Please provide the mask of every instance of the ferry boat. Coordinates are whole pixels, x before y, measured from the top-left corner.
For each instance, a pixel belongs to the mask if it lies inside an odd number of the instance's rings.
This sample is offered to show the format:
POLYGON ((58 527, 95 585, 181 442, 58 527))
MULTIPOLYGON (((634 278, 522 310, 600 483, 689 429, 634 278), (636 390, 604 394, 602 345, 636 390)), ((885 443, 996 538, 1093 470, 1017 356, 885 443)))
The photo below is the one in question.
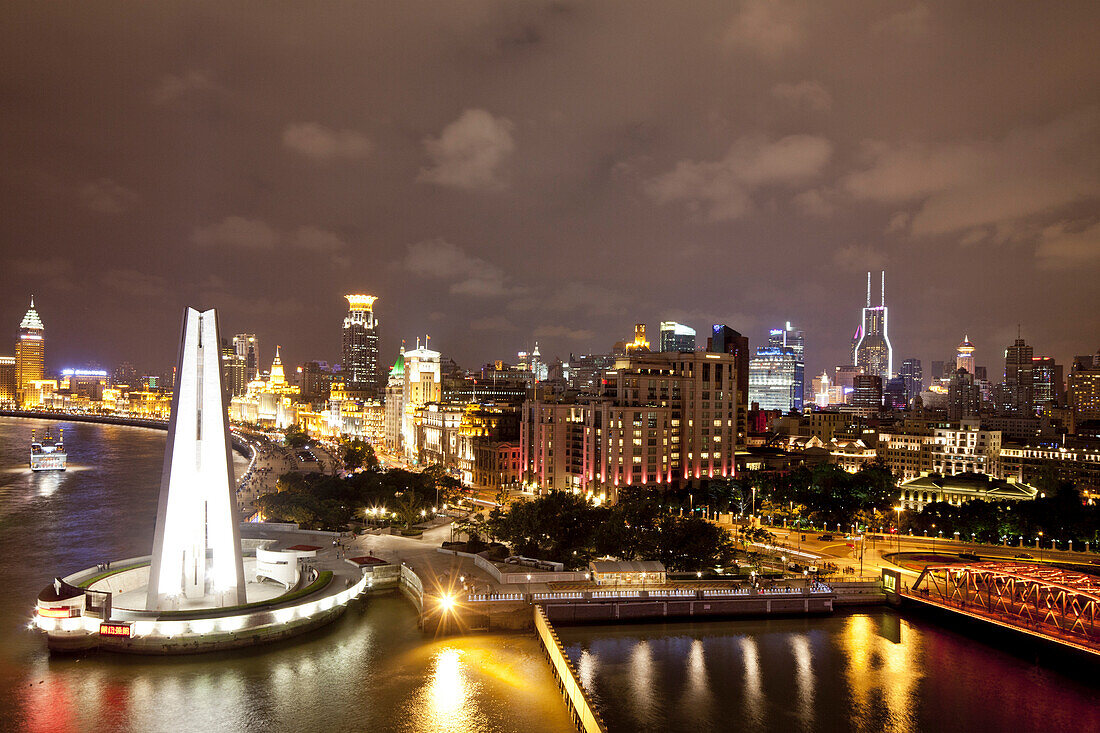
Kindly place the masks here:
POLYGON ((59 429, 59 436, 55 441, 51 436, 48 427, 41 441, 36 439, 35 430, 32 429, 32 438, 30 454, 30 468, 34 471, 62 471, 66 470, 67 455, 65 451, 63 439, 63 429, 59 429))

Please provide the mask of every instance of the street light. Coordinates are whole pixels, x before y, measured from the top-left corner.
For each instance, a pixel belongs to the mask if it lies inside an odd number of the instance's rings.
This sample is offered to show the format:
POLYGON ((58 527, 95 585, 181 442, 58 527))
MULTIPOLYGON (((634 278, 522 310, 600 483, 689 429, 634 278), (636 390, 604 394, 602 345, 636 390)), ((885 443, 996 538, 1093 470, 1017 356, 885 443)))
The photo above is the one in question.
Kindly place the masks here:
POLYGON ((896 529, 897 541, 898 553, 900 553, 900 538, 901 534, 900 529, 900 515, 902 510, 902 506, 900 504, 894 508, 897 513, 897 518, 896 529))
POLYGON ((1040 530, 1038 533, 1038 537, 1037 542, 1039 549, 1040 558, 1040 563, 1042 563, 1042 540, 1043 532, 1040 530))
POLYGON ((936 537, 935 532, 936 525, 934 523, 931 525, 932 533, 932 542, 933 556, 935 556, 935 541, 936 537))

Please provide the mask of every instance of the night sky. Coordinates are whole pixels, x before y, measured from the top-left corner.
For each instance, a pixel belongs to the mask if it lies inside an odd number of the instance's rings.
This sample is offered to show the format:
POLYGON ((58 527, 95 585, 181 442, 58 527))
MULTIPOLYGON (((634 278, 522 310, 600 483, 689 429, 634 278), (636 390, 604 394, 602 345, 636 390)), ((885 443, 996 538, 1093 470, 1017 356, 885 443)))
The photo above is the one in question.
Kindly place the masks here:
POLYGON ((1036 351, 1066 361, 1100 347, 1100 10, 1098 2, 618 2, 356 2, 6 3, 0 28, 0 331, 10 345, 32 291, 47 329, 49 368, 128 360, 151 372, 173 362, 183 306, 218 307, 224 332, 256 331, 267 363, 280 342, 286 363, 338 359, 345 292, 377 294, 385 362, 393 362, 401 340, 431 332, 433 346, 470 368, 539 343, 545 358, 607 350, 639 321, 680 320, 705 333, 711 323, 726 322, 760 345, 768 329, 789 320, 807 332, 807 376, 848 360, 869 269, 885 268, 895 358, 943 359, 967 332, 995 380, 1018 325, 1036 351))

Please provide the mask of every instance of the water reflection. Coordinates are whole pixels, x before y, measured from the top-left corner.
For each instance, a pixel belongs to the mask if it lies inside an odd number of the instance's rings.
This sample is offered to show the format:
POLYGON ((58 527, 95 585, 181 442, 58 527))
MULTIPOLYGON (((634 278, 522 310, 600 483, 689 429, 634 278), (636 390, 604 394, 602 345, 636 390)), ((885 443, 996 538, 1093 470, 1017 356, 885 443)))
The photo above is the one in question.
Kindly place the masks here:
POLYGON ((920 640, 914 635, 904 643, 897 643, 880 635, 878 626, 870 616, 854 615, 847 619, 840 641, 844 648, 847 661, 847 679, 852 701, 853 712, 862 719, 888 724, 891 729, 905 732, 914 729, 915 713, 912 709, 912 697, 921 675, 917 663, 920 640))
POLYGON ((697 717, 705 719, 713 702, 713 696, 706 666, 704 645, 702 639, 692 639, 691 645, 686 664, 685 687, 683 698, 684 707, 688 710, 695 712, 697 717))
POLYGON ((654 688, 654 665, 651 647, 648 641, 642 640, 635 645, 630 661, 632 697, 635 707, 634 716, 638 723, 644 725, 650 721, 653 715, 657 692, 654 688))
POLYGON ((813 657, 809 640, 806 634, 791 637, 790 642, 795 662, 795 673, 798 701, 798 716, 804 730, 812 729, 814 720, 814 694, 815 684, 813 668, 813 657))
POLYGON ((762 729, 764 724, 764 704, 762 678, 757 642, 755 638, 745 636, 740 639, 744 668, 744 685, 745 713, 747 720, 756 729, 762 729))
POLYGON ((590 691, 594 689, 595 678, 596 674, 596 658, 586 649, 581 651, 579 659, 576 666, 580 683, 585 689, 590 691))

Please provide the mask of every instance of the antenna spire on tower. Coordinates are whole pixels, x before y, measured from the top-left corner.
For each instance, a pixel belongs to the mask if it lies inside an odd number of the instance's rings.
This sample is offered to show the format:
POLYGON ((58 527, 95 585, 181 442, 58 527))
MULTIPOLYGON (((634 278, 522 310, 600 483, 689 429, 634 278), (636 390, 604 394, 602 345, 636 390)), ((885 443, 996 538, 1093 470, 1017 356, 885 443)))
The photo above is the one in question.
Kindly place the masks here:
POLYGON ((871 274, 869 270, 867 276, 867 288, 866 303, 866 307, 870 308, 871 296, 871 274))
POLYGON ((881 276, 881 306, 885 308, 885 272, 883 269, 881 276))

